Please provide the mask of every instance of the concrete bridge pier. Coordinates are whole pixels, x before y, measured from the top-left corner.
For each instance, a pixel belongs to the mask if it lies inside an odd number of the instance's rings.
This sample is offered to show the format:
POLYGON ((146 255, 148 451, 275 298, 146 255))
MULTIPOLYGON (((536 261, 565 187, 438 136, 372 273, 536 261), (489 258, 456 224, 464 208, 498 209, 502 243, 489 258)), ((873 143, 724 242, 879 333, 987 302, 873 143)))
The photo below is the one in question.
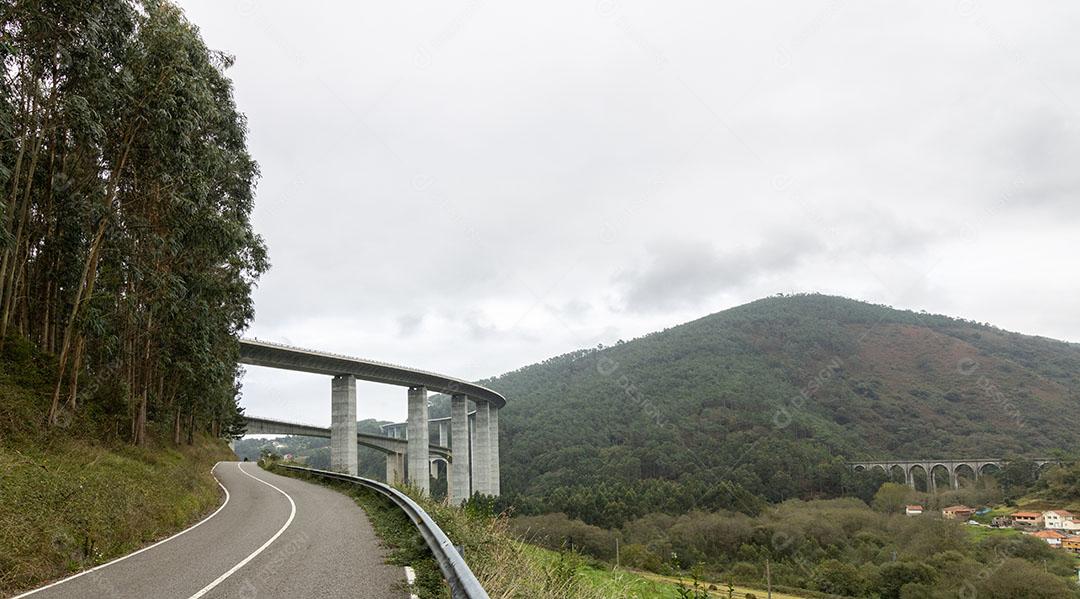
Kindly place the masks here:
POLYGON ((451 448, 454 453, 454 458, 450 465, 450 473, 448 488, 449 500, 451 505, 460 505, 471 495, 470 464, 470 450, 468 407, 468 399, 466 395, 454 393, 451 397, 451 448))
POLYGON ((448 447, 449 422, 445 420, 440 420, 437 422, 438 430, 438 445, 444 447, 448 447))
POLYGON ((332 378, 331 435, 331 470, 346 473, 354 476, 358 474, 357 437, 357 421, 356 378, 352 375, 339 375, 332 378))
POLYGON ((405 455, 401 453, 388 453, 386 456, 386 480, 388 485, 399 485, 404 481, 405 475, 405 455))
POLYGON ((409 387, 408 394, 407 445, 408 463, 408 475, 409 483, 415 488, 425 494, 430 494, 429 431, 427 395, 427 387, 419 386, 409 387))
POLYGON ((499 410, 496 408, 489 408, 489 459, 488 457, 489 465, 488 494, 495 496, 500 496, 500 469, 499 446, 499 410))
POLYGON ((473 491, 486 495, 490 495, 490 436, 489 432, 490 426, 490 406, 485 402, 477 401, 474 424, 473 463, 473 491))

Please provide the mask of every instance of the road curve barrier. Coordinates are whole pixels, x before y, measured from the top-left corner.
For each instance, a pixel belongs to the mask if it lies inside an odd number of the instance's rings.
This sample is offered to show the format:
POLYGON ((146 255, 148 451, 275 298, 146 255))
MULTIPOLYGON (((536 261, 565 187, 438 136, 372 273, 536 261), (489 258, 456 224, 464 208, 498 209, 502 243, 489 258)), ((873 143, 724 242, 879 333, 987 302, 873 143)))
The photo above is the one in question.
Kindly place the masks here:
POLYGON ((438 525, 418 504, 405 494, 386 484, 373 480, 341 473, 278 463, 279 467, 320 477, 355 484, 372 490, 388 498, 407 514, 419 531, 437 562, 451 590, 452 599, 489 599, 488 595, 456 548, 438 525))

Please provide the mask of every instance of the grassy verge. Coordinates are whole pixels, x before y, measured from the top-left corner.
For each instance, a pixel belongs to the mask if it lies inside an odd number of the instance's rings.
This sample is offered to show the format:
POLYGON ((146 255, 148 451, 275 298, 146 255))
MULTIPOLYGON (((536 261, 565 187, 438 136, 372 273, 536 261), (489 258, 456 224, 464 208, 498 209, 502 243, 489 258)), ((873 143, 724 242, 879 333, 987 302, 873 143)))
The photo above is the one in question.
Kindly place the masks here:
POLYGON ((216 461, 234 458, 224 441, 198 436, 192 446, 158 443, 153 436, 146 448, 137 448, 100 432, 89 418, 65 420, 52 431, 43 426, 51 395, 55 366, 51 359, 23 340, 9 338, 0 350, 0 596, 8 595, 101 563, 183 529, 220 504, 220 488, 209 471, 216 461))
POLYGON ((195 445, 176 448, 154 447, 141 449, 123 445, 107 446, 76 439, 54 440, 46 448, 35 446, 0 446, 0 559, 0 595, 10 594, 120 556, 150 542, 179 531, 221 503, 219 487, 209 471, 213 464, 232 455, 223 441, 199 438, 195 445))

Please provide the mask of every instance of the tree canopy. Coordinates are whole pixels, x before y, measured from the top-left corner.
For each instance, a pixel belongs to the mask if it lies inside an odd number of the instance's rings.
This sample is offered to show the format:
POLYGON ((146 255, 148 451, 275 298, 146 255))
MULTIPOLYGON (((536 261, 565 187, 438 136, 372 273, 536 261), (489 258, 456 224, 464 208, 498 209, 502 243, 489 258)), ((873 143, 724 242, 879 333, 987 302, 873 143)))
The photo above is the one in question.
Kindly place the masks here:
POLYGON ((266 248, 249 223, 258 168, 246 147, 246 120, 234 104, 231 82, 225 74, 233 59, 207 48, 196 29, 172 3, 153 0, 106 0, 92 3, 72 0, 47 2, 19 1, 0 4, 0 59, 5 65, 0 94, 0 341, 20 335, 56 357, 55 382, 44 419, 51 427, 79 412, 92 413, 99 427, 143 444, 150 421, 169 425, 177 442, 199 425, 222 436, 237 432, 237 336, 253 316, 251 289, 268 264, 266 248))

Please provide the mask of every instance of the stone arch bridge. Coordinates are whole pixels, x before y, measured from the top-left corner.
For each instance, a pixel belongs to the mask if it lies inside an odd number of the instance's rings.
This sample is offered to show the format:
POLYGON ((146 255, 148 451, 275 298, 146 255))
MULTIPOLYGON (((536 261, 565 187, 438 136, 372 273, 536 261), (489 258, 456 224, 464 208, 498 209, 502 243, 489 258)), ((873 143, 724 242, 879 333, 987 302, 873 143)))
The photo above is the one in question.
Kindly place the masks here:
MULTIPOLYGON (((959 488, 959 477, 958 470, 964 467, 970 469, 976 481, 982 475, 986 474, 985 469, 991 466, 1001 469, 1008 464, 1010 460, 994 458, 985 458, 981 459, 921 460, 901 460, 857 461, 847 463, 855 472, 879 468, 887 475, 891 475, 896 469, 900 469, 904 475, 905 483, 915 489, 915 482, 914 473, 917 468, 922 469, 926 475, 929 492, 936 492, 937 488, 933 473, 943 468, 948 474, 951 488, 955 489, 959 488)), ((1040 470, 1048 464, 1059 464, 1060 460, 1053 458, 1032 458, 1028 460, 1036 464, 1040 470)))

